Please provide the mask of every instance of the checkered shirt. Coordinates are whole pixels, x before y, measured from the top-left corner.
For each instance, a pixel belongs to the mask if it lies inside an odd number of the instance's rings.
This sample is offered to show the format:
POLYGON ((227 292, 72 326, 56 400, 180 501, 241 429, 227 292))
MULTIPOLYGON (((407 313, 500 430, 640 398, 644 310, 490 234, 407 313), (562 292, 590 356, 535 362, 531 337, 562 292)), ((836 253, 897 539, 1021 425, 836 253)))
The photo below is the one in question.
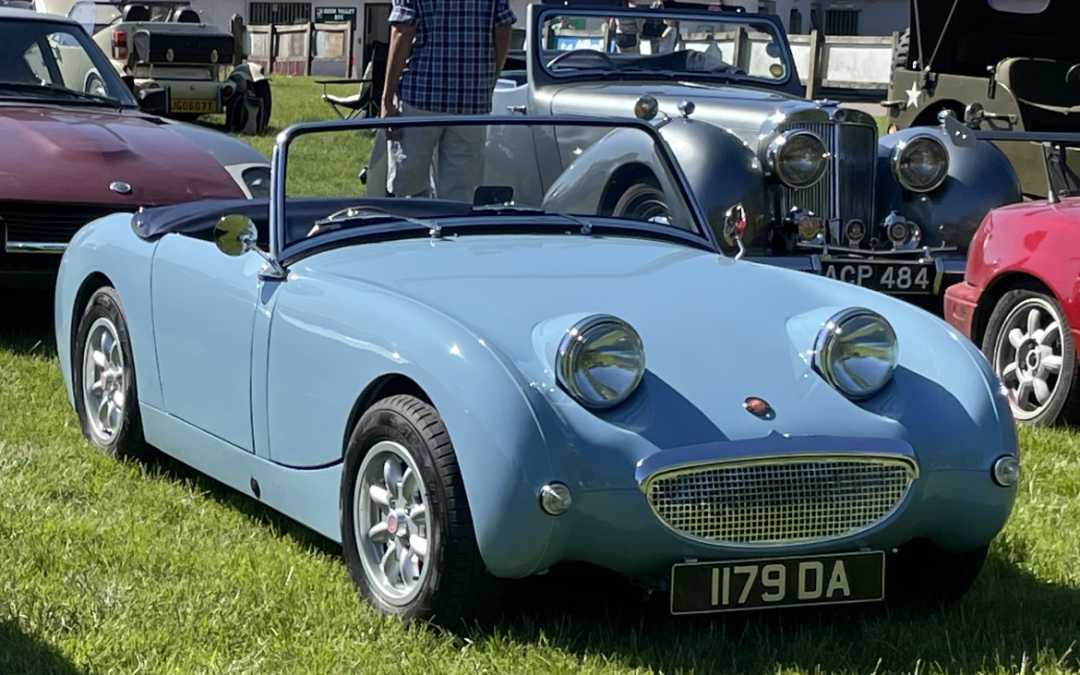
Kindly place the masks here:
POLYGON ((492 33, 495 26, 516 23, 516 18, 507 0, 394 0, 389 22, 409 23, 415 27, 416 35, 399 90, 401 100, 422 110, 455 114, 488 114, 491 110, 492 91, 495 85, 495 53, 492 33))

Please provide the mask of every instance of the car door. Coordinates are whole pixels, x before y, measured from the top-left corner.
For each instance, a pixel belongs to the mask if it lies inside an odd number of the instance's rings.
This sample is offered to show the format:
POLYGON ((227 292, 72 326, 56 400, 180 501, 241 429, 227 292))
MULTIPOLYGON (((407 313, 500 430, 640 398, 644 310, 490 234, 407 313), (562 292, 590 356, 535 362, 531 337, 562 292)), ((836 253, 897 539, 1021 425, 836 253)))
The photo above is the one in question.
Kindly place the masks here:
POLYGON ((169 234, 159 242, 152 268, 153 321, 163 399, 166 412, 202 430, 249 452, 254 450, 251 415, 251 372, 253 327, 260 285, 258 275, 264 261, 255 253, 249 252, 239 257, 230 257, 220 252, 213 243, 177 234, 169 234))

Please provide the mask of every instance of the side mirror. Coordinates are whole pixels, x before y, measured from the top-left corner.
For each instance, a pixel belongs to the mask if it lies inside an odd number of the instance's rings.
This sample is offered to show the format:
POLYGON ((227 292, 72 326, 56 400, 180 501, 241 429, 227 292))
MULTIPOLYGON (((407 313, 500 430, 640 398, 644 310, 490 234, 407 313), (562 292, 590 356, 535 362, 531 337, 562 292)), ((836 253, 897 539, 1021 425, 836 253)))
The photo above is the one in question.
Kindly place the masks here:
POLYGON ((977 129, 984 120, 986 115, 984 106, 978 102, 974 102, 967 105, 964 112, 964 120, 965 124, 973 129, 977 129))
POLYGON ((231 257, 238 257, 256 248, 257 230, 253 221, 249 217, 238 215, 228 215, 221 218, 214 229, 214 240, 217 247, 222 253, 231 257))

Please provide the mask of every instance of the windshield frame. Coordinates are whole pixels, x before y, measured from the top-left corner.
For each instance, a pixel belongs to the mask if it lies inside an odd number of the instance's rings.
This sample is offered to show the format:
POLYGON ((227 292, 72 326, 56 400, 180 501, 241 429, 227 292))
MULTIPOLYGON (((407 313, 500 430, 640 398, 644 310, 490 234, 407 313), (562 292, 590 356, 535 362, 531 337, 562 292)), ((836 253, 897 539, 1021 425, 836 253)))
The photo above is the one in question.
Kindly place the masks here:
MULTIPOLYGON (((65 32, 72 35, 97 70, 97 74, 106 84, 110 91, 110 97, 116 101, 121 108, 138 109, 138 103, 127 85, 99 47, 78 23, 68 19, 54 18, 39 15, 33 16, 2 17, 0 22, 21 25, 31 25, 42 26, 41 35, 33 37, 33 41, 36 45, 39 39, 49 32, 65 32), (111 95, 114 88, 118 95, 111 95)), ((70 104, 80 99, 67 100, 58 96, 5 96, 0 93, 0 103, 12 100, 23 102, 30 100, 43 104, 56 105, 70 104)), ((104 105, 108 102, 102 99, 101 104, 104 105)))
MULTIPOLYGON (((671 177, 698 231, 685 230, 674 225, 662 225, 643 222, 623 221, 625 230, 672 233, 669 238, 682 240, 688 245, 695 243, 723 256, 720 244, 700 205, 694 198, 687 178, 666 142, 654 126, 642 120, 572 116, 525 117, 518 115, 466 115, 440 115, 436 121, 429 117, 404 116, 297 123, 286 128, 276 136, 271 155, 269 213, 269 256, 276 261, 290 260, 307 255, 316 250, 347 245, 379 231, 376 227, 356 228, 327 234, 320 237, 288 242, 286 236, 288 155, 291 144, 301 137, 322 132, 362 131, 395 128, 426 127, 436 123, 440 126, 532 126, 585 125, 605 129, 635 128, 646 134, 653 141, 657 157, 671 177)), ((568 220, 583 219, 606 220, 601 216, 570 216, 554 212, 549 215, 532 217, 568 220)), ((462 220, 475 217, 481 214, 445 216, 462 220)), ((553 228, 552 233, 563 231, 553 228)))
POLYGON ((526 48, 531 78, 538 87, 582 81, 617 81, 621 79, 648 80, 676 83, 680 81, 740 84, 750 86, 787 90, 795 86, 801 87, 790 45, 779 17, 773 15, 703 10, 668 10, 645 7, 613 7, 545 5, 530 4, 528 8, 530 34, 527 38, 526 48), (730 74, 704 71, 676 71, 674 80, 670 71, 631 70, 620 76, 615 70, 598 77, 594 70, 584 69, 578 72, 569 69, 566 74, 557 74, 549 70, 544 63, 544 50, 540 48, 543 38, 543 27, 552 17, 567 16, 606 19, 616 15, 643 19, 663 17, 683 22, 695 21, 734 24, 768 29, 781 52, 779 57, 785 69, 785 76, 776 80, 747 75, 734 76, 730 74))

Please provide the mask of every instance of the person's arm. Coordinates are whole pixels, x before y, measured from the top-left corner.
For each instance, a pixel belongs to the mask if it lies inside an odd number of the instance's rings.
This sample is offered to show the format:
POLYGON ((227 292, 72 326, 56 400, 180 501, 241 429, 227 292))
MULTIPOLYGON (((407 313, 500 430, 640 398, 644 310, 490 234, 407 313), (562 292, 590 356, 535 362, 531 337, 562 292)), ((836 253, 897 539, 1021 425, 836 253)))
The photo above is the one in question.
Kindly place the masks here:
POLYGON ((413 0, 394 0, 390 21, 391 25, 388 59, 381 104, 381 115, 384 117, 397 115, 397 110, 394 101, 405 66, 411 52, 412 43, 415 36, 415 28, 412 23, 414 15, 413 0))
POLYGON ((496 5, 495 26, 493 30, 493 39, 495 54, 495 80, 501 75, 509 48, 510 40, 512 33, 512 26, 516 21, 516 17, 509 6, 509 0, 497 0, 496 5))

